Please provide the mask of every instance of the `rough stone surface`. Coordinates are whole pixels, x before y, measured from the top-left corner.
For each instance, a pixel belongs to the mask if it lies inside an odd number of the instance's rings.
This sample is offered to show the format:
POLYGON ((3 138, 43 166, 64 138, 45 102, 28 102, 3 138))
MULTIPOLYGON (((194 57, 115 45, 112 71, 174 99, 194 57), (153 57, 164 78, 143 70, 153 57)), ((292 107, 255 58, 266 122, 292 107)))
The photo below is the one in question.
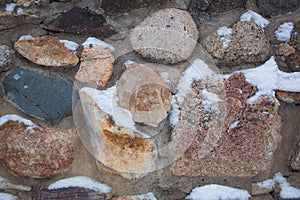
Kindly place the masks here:
POLYGON ((176 9, 171 8, 158 11, 147 17, 144 21, 134 28, 130 35, 130 42, 134 50, 140 54, 145 58, 168 64, 169 63, 175 63, 186 60, 190 56, 194 49, 196 45, 198 37, 198 33, 197 28, 190 15, 188 12, 176 9))
POLYGON ((72 109, 72 90, 73 92, 72 83, 54 74, 44 74, 37 71, 31 70, 24 68, 20 67, 12 70, 7 73, 2 82, 5 92, 6 97, 16 105, 16 106, 27 114, 47 121, 54 122, 58 121, 67 115, 71 113, 72 109))
POLYGON ((149 193, 145 194, 136 195, 126 196, 122 196, 113 198, 112 200, 156 200, 156 198, 154 194, 152 193, 149 193))
POLYGON ((274 199, 271 194, 265 194, 263 195, 254 196, 250 199, 253 200, 274 200, 274 199))
POLYGON ((270 188, 261 186, 260 183, 251 183, 251 195, 256 195, 267 194, 273 191, 274 189, 275 188, 270 188))
POLYGON ((297 170, 300 171, 300 141, 299 143, 295 149, 295 151, 293 157, 291 161, 291 167, 293 170, 297 170))
POLYGON ((17 5, 25 7, 29 7, 35 4, 44 4, 44 5, 49 3, 51 0, 14 0, 14 1, 17 5))
POLYGON ((293 92, 278 90, 275 91, 276 96, 279 100, 286 101, 284 102, 289 103, 300 104, 300 93, 298 92, 293 92))
POLYGON ((13 55, 14 51, 7 46, 5 45, 0 45, 0 72, 6 70, 13 61, 13 55))
POLYGON ((203 44, 207 51, 212 55, 214 59, 216 64, 220 66, 234 66, 246 63, 256 63, 265 61, 269 55, 269 43, 262 29, 252 21, 248 22, 238 22, 232 26, 232 33, 230 37, 231 42, 225 50, 221 41, 221 36, 217 35, 217 33, 214 33, 203 40, 203 44))
POLYGON ((40 192, 40 200, 57 199, 71 200, 75 199, 94 200, 103 200, 107 199, 107 195, 105 193, 101 193, 96 191, 91 190, 78 187, 69 187, 71 188, 66 188, 56 189, 50 190, 46 188, 42 188, 42 189, 40 192))
POLYGON ((26 25, 32 24, 36 25, 40 23, 41 21, 36 15, 24 14, 26 13, 18 14, 4 13, 0 13, 0 31, 3 30, 10 29, 23 26, 26 25))
POLYGON ((119 99, 118 103, 120 106, 129 110, 133 116, 133 120, 136 122, 143 123, 150 126, 157 127, 161 121, 165 119, 168 115, 170 111, 171 107, 171 100, 172 96, 168 86, 159 75, 150 68, 144 65, 140 64, 136 64, 136 65, 129 67, 122 75, 119 80, 117 87, 117 95, 119 99))
POLYGON ((191 13, 195 13, 195 14, 200 12, 215 13, 221 13, 232 10, 232 9, 241 8, 245 8, 246 2, 248 1, 244 0, 191 0, 189 4, 188 8, 191 13))
POLYGON ((44 128, 46 129, 33 128, 33 133, 28 130, 28 126, 22 122, 14 121, 9 121, 0 126, 0 135, 1 139, 0 150, 0 160, 9 171, 16 176, 36 178, 44 178, 60 174, 64 172, 72 165, 73 159, 73 146, 70 139, 74 132, 70 130, 69 132, 62 132, 57 130, 44 128))
POLYGON ((58 37, 45 35, 47 36, 40 36, 34 39, 22 39, 16 42, 14 46, 15 50, 30 61, 39 65, 47 66, 60 67, 72 66, 76 66, 79 61, 78 57, 74 53, 73 51, 68 48, 62 43, 60 42, 58 37))
POLYGON ((93 12, 87 9, 80 8, 78 7, 74 7, 68 11, 57 16, 45 22, 44 25, 45 28, 51 31, 55 31, 64 32, 75 34, 90 34, 94 36, 97 36, 101 38, 106 38, 111 36, 116 33, 106 20, 104 16, 93 12))
POLYGON ((202 83, 196 82, 193 87, 193 91, 185 99, 181 107, 181 119, 173 131, 175 135, 184 131, 188 138, 194 130, 197 133, 195 139, 182 157, 171 166, 171 170, 175 175, 186 176, 217 176, 223 174, 241 176, 252 176, 264 171, 270 170, 273 162, 273 155, 281 139, 279 132, 280 124, 280 118, 277 112, 279 105, 275 98, 268 97, 264 97, 254 104, 247 104, 247 99, 255 93, 255 87, 247 82, 242 74, 235 74, 225 80, 226 101, 219 102, 219 109, 224 110, 223 106, 226 106, 227 113, 224 122, 221 127, 222 132, 217 138, 212 130, 219 127, 215 126, 210 127, 209 123, 214 117, 209 111, 203 112, 203 106, 200 102, 204 101, 200 91, 205 88, 202 83), (200 122, 199 126, 194 126, 195 122, 188 120, 192 112, 193 118, 200 122), (212 142, 208 138, 213 138, 212 142), (205 147, 209 150, 205 152, 205 147), (207 154, 201 155, 206 152, 207 154), (232 127, 235 122, 236 124, 232 127))
POLYGON ((78 72, 77 72, 75 76, 76 80, 77 80, 83 83, 88 84, 92 87, 93 86, 101 87, 105 87, 113 72, 113 66, 115 59, 110 50, 108 49, 104 49, 100 47, 96 47, 92 48, 85 48, 82 53, 80 68, 78 72))
POLYGON ((278 0, 257 0, 257 5, 262 13, 266 16, 270 17, 271 16, 275 16, 287 13, 295 10, 300 7, 300 0, 288 0, 284 1, 278 0))

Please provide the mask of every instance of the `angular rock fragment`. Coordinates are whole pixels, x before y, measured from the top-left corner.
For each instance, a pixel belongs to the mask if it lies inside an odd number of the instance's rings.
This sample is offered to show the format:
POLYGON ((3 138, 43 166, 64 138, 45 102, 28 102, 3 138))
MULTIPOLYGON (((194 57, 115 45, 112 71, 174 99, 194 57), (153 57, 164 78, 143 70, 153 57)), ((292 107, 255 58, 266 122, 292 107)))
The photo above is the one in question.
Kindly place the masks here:
POLYGON ((102 3, 101 7, 102 7, 107 15, 112 16, 118 15, 130 12, 131 11, 138 8, 149 5, 152 2, 149 0, 134 1, 130 0, 103 0, 102 3))
POLYGON ((82 53, 81 62, 79 71, 75 74, 75 79, 84 84, 87 86, 94 87, 105 87, 112 74, 113 70, 113 66, 115 59, 112 53, 109 49, 110 48, 103 48, 100 46, 95 46, 91 47, 85 47, 82 53))
POLYGON ((58 37, 46 35, 45 36, 41 36, 34 38, 30 36, 23 36, 15 43, 14 47, 16 51, 29 60, 34 63, 45 66, 59 67, 76 66, 79 61, 78 57, 74 53, 71 49, 67 48, 64 43, 60 41, 58 37))
POLYGON ((75 34, 88 34, 102 38, 107 38, 117 33, 112 28, 108 23, 104 16, 93 12, 87 9, 78 7, 74 7, 68 11, 57 16, 49 20, 44 23, 44 27, 48 30, 53 31, 63 32, 75 34))
POLYGON ((192 53, 196 45, 198 37, 198 33, 197 28, 191 17, 188 12, 172 8, 158 11, 154 13, 148 17, 141 23, 133 29, 130 35, 130 42, 134 50, 143 56, 144 58, 149 59, 167 64, 180 62, 186 60, 192 53))
POLYGON ((54 122, 58 121, 67 115, 71 113, 72 109, 72 94, 73 90, 71 82, 66 80, 61 77, 51 73, 49 74, 42 73, 37 71, 20 67, 12 70, 7 73, 4 78, 2 82, 5 92, 6 97, 16 105, 16 106, 27 114, 47 121, 54 122))
POLYGON ((144 65, 140 64, 135 65, 130 67, 124 72, 119 80, 117 87, 117 95, 119 99, 118 104, 122 107, 128 109, 133 116, 133 121, 156 127, 157 127, 161 121, 165 119, 168 115, 170 111, 171 107, 171 100, 172 96, 168 86, 159 75, 150 68, 144 65))
POLYGON ((0 72, 3 71, 5 71, 13 61, 13 55, 14 51, 7 46, 5 45, 0 45, 0 72))
POLYGON ((0 159, 3 164, 8 170, 8 171, 16 176, 36 178, 44 178, 57 175, 66 171, 72 164, 74 159, 73 154, 74 150, 71 141, 72 132, 64 132, 47 128, 43 129, 30 121, 15 115, 5 115, 0 118, 0 132, 1 138, 0 159))
POLYGON ((36 15, 32 15, 23 13, 19 14, 4 13, 0 13, 0 31, 3 30, 10 29, 14 28, 19 27, 30 24, 36 25, 40 23, 41 21, 36 15))
POLYGON ((252 186, 251 193, 252 195, 256 195, 267 194, 271 192, 275 189, 275 181, 273 179, 269 179, 264 181, 263 182, 251 183, 251 188, 252 186))

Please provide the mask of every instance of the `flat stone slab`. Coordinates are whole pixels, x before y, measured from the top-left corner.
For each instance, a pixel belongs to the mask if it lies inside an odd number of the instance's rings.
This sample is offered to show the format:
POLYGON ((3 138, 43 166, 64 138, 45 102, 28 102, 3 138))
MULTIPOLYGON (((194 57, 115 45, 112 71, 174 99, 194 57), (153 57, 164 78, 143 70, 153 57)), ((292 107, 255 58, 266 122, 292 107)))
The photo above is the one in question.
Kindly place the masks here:
POLYGON ((37 118, 51 122, 56 122, 71 113, 72 109, 72 96, 73 88, 71 82, 57 75, 50 73, 49 74, 21 67, 18 67, 8 72, 5 76, 2 82, 5 92, 6 97, 12 102, 21 110, 27 114, 37 118))
POLYGON ((125 0, 105 0, 103 1, 101 6, 107 15, 112 16, 117 16, 121 14, 127 13, 135 9, 137 9, 144 6, 147 6, 152 2, 149 0, 133 1, 129 0, 123 1, 125 0))
POLYGON ((40 23, 41 21, 36 15, 24 14, 26 13, 18 14, 4 13, 0 13, 0 30, 12 29, 13 28, 19 27, 30 24, 36 25, 40 23))

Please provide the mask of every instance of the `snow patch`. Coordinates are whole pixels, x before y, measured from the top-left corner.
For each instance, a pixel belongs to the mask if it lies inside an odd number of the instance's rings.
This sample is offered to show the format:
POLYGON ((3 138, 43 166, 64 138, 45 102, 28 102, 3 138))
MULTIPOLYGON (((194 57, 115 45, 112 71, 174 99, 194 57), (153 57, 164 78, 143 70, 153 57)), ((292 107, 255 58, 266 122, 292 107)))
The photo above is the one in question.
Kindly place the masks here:
POLYGON ((236 121, 234 122, 229 126, 229 130, 232 129, 236 128, 240 121, 236 121))
POLYGON ((229 46, 230 42, 231 42, 230 37, 232 33, 232 29, 225 26, 224 27, 220 27, 217 31, 217 33, 220 37, 221 35, 220 41, 223 45, 224 50, 225 49, 229 46))
POLYGON ((127 68, 136 64, 136 62, 129 60, 126 61, 126 63, 125 61, 123 65, 127 68))
POLYGON ((17 10, 17 14, 21 14, 25 11, 21 8, 18 8, 17 10))
POLYGON ((95 191, 103 193, 108 193, 111 191, 111 187, 105 184, 102 184, 88 177, 84 176, 77 176, 69 178, 68 178, 57 181, 48 186, 49 191, 50 190, 63 188, 78 187, 79 187, 95 191))
POLYGON ((15 80, 18 80, 22 77, 18 74, 16 74, 13 76, 15 80))
POLYGON ((174 95, 172 96, 171 107, 170 115, 169 122, 170 120, 170 124, 173 128, 179 121, 180 111, 178 103, 176 96, 177 95, 174 95))
POLYGON ((153 193, 151 192, 150 192, 146 194, 136 195, 137 198, 141 200, 157 200, 157 199, 153 193))
POLYGON ((199 187, 194 188, 190 194, 186 198, 186 199, 191 200, 247 200, 251 197, 248 191, 231 187, 213 184, 209 184, 211 185, 207 185, 199 187))
POLYGON ((60 42, 64 44, 65 47, 71 50, 75 53, 76 53, 76 51, 79 45, 76 43, 72 41, 66 40, 59 40, 60 42))
POLYGON ((33 130, 37 128, 41 130, 42 130, 42 128, 38 126, 31 121, 27 119, 26 119, 14 114, 6 114, 8 115, 4 115, 0 117, 0 126, 1 126, 7 122, 9 121, 13 121, 23 123, 27 126, 26 131, 30 131, 28 132, 32 133, 35 131, 33 130))
POLYGON ((275 183, 277 182, 273 179, 268 179, 262 182, 259 182, 258 185, 259 186, 264 188, 273 189, 275 188, 275 183))
POLYGON ((255 23, 263 29, 270 23, 267 19, 263 18, 262 16, 255 12, 251 10, 249 10, 241 16, 240 19, 241 22, 250 21, 252 20, 250 19, 253 19, 255 23))
POLYGON ((18 41, 25 40, 35 40, 35 38, 30 35, 23 35, 25 36, 21 36, 18 41))
POLYGON ((0 200, 16 200, 17 198, 18 197, 11 194, 5 193, 3 193, 1 191, 0 196, 0 200))
POLYGON ((300 189, 294 187, 290 185, 288 181, 284 178, 280 172, 279 172, 275 174, 273 179, 279 183, 280 185, 281 190, 280 193, 280 197, 284 199, 291 199, 300 198, 300 189))
POLYGON ((202 90, 202 95, 204 100, 202 102, 203 107, 204 105, 204 110, 206 111, 210 109, 218 109, 218 102, 222 101, 220 100, 218 95, 214 93, 209 92, 205 89, 202 90))
POLYGON ((291 22, 286 22, 279 26, 277 30, 276 29, 275 34, 276 36, 278 41, 287 42, 289 42, 292 32, 293 28, 294 28, 294 24, 291 22))
POLYGON ((169 83, 170 83, 169 76, 170 75, 166 72, 163 72, 159 73, 161 77, 164 81, 164 82, 169 83))
POLYGON ((87 38, 85 42, 81 45, 85 48, 89 48, 90 46, 95 47, 100 47, 105 49, 106 48, 110 50, 111 51, 115 51, 115 49, 112 45, 108 44, 101 40, 94 37, 90 37, 88 38, 87 38))
POLYGON ((6 4, 5 11, 8 12, 13 12, 16 6, 16 4, 14 3, 9 3, 11 4, 6 4))

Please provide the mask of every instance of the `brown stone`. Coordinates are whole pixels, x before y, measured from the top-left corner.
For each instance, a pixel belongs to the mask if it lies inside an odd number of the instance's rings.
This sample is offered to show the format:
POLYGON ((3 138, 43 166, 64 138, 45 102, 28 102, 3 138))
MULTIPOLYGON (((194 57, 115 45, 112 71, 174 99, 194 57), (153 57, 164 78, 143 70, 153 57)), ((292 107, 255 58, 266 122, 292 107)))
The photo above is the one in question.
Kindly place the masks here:
POLYGON ((300 171, 300 141, 299 143, 296 148, 295 148, 293 157, 291 161, 291 167, 293 170, 297 170, 300 171))
POLYGON ((275 92, 276 96, 279 100, 286 101, 284 102, 289 103, 300 104, 300 93, 298 92, 292 92, 288 91, 276 90, 275 92))
POLYGON ((171 100, 172 96, 168 86, 159 75, 150 68, 141 64, 137 64, 129 67, 122 75, 117 86, 117 95, 119 99, 118 105, 129 110, 133 116, 133 120, 136 122, 143 123, 150 126, 157 127, 161 121, 165 119, 168 115, 170 111, 171 107, 171 100))
POLYGON ((110 50, 99 47, 95 47, 91 48, 85 48, 82 53, 80 68, 78 72, 77 72, 75 76, 76 80, 89 85, 92 86, 101 87, 105 87, 112 74, 113 70, 113 66, 115 59, 110 50))
POLYGON ((35 63, 39 65, 47 66, 60 67, 72 66, 76 66, 79 61, 78 57, 74 53, 73 51, 67 48, 64 44, 60 42, 58 37, 45 35, 46 36, 40 36, 34 39, 30 38, 21 39, 16 42, 14 46, 15 50, 30 61, 35 63))
POLYGON ((74 130, 63 132, 56 130, 46 128, 42 130, 41 128, 35 127, 31 129, 32 133, 27 129, 30 127, 22 122, 14 121, 8 121, 0 127, 1 142, 0 147, 0 159, 3 164, 8 170, 11 173, 15 176, 37 178, 44 178, 57 175, 63 173, 72 165, 74 157, 73 156, 73 146, 71 142, 71 138, 74 134, 74 130))
POLYGON ((295 53, 295 48, 294 48, 287 43, 280 43, 277 48, 276 51, 276 55, 285 56, 285 57, 290 55, 294 53, 295 53))
POLYGON ((24 13, 20 14, 4 13, 0 13, 0 31, 3 30, 10 29, 14 28, 19 27, 30 24, 36 25, 40 23, 42 21, 35 15, 26 14, 24 13))
POLYGON ((145 194, 136 195, 126 196, 122 196, 113 198, 112 200, 156 200, 156 198, 154 194, 152 193, 149 193, 145 194))
POLYGON ((203 40, 203 44, 207 51, 214 57, 215 63, 219 66, 236 66, 241 64, 250 63, 256 63, 265 61, 269 55, 269 43, 263 31, 253 20, 249 22, 238 22, 232 26, 232 33, 230 37, 230 42, 227 48, 225 50, 221 41, 221 36, 217 35, 217 33, 214 33, 203 40))
POLYGON ((253 95, 256 91, 255 87, 246 81, 242 74, 234 74, 225 80, 225 84, 226 100, 219 103, 219 110, 226 110, 226 116, 223 124, 211 125, 210 121, 213 121, 214 117, 210 111, 205 111, 202 104, 203 98, 200 91, 207 87, 202 83, 197 81, 193 86, 193 90, 185 99, 181 107, 181 119, 174 129, 174 135, 185 133, 190 138, 190 132, 196 132, 196 137, 183 156, 171 166, 171 170, 175 175, 184 176, 216 176, 221 175, 252 176, 264 171, 270 170, 273 162, 273 155, 281 139, 279 132, 280 124, 280 117, 277 112, 279 105, 275 98, 271 97, 263 97, 253 104, 248 104, 247 99, 253 95), (221 126, 221 132, 213 132, 221 126), (194 125, 195 121, 199 122, 198 126, 194 125), (194 117, 194 121, 188 120, 194 117), (194 115, 192 117, 187 115, 194 115))
POLYGON ((78 7, 73 7, 72 9, 46 21, 43 25, 47 30, 54 31, 65 32, 75 34, 89 34, 103 38, 108 38, 116 33, 113 28, 109 25, 104 16, 93 12, 87 9, 82 8, 78 7))
POLYGON ((192 53, 197 43, 198 35, 197 28, 190 15, 188 12, 177 9, 172 8, 158 11, 154 13, 148 17, 141 23, 133 29, 130 35, 130 42, 134 50, 143 56, 144 58, 149 59, 167 64, 171 63, 175 63, 186 60, 192 53))

